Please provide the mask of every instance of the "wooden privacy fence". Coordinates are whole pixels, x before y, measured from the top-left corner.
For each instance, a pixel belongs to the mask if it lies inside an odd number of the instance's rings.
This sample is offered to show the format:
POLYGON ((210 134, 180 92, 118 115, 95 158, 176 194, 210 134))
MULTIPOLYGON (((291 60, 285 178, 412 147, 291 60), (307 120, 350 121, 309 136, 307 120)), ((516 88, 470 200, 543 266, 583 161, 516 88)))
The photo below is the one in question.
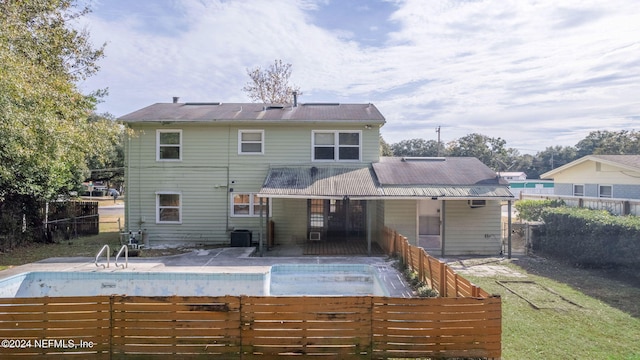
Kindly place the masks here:
POLYGON ((410 245, 408 239, 390 228, 384 227, 381 246, 390 256, 398 256, 403 263, 418 274, 418 279, 438 292, 440 297, 478 297, 487 298, 493 296, 474 284, 463 277, 459 275, 442 261, 429 255, 424 249, 416 246, 410 245))
POLYGON ((479 298, 395 298, 371 296, 317 297, 256 297, 240 296, 205 297, 132 297, 114 296, 0 299, 0 358, 7 359, 49 355, 58 358, 88 358, 97 359, 148 358, 182 359, 211 357, 225 359, 275 359, 287 356, 326 356, 343 359, 430 358, 465 357, 499 358, 501 354, 501 302, 499 297, 479 298))

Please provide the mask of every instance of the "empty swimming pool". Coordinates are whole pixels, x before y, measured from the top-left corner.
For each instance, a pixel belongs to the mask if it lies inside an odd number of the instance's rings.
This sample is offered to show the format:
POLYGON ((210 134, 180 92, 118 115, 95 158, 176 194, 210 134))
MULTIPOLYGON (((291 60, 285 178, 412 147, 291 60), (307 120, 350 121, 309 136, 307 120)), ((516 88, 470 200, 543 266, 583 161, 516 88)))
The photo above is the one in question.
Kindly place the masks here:
POLYGON ((306 295, 312 296, 363 295, 389 296, 389 293, 374 266, 362 264, 284 264, 270 266, 264 272, 244 273, 197 273, 163 272, 68 272, 61 271, 53 272, 38 271, 24 273, 0 280, 0 297, 81 296, 124 294, 132 296, 219 296, 226 295, 273 296, 306 295))

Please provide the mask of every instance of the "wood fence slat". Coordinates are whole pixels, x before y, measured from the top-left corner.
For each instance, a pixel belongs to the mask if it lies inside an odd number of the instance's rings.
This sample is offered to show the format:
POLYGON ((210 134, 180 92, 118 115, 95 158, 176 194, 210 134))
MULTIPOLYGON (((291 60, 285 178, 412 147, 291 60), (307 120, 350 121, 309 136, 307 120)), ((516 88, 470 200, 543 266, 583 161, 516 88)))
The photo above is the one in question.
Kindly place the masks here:
MULTIPOLYGON (((398 255, 406 265, 418 272, 419 278, 441 293, 439 298, 400 298, 365 296, 290 297, 244 296, 186 296, 135 297, 122 295, 87 297, 0 299, 0 338, 63 338, 92 340, 97 346, 85 354, 130 358, 198 358, 204 356, 251 359, 277 359, 288 356, 313 355, 345 359, 441 357, 500 357, 502 328, 501 298, 487 293, 420 248, 410 244, 407 238, 385 227, 381 245, 388 251, 398 255)), ((31 351, 24 355, 47 353, 31 351)), ((52 355, 61 356, 60 351, 52 351, 52 355)), ((75 353, 69 357, 83 358, 75 353)))

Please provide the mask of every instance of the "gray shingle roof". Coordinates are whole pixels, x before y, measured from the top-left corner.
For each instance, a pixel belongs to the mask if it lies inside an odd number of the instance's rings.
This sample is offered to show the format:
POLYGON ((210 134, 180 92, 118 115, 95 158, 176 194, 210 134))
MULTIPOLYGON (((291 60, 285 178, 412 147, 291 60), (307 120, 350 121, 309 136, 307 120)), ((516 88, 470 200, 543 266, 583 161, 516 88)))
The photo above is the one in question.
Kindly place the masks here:
POLYGON ((508 185, 507 181, 498 177, 496 173, 476 158, 470 157, 423 158, 382 157, 379 163, 374 163, 373 167, 380 183, 384 185, 492 185, 508 185))
POLYGON ((640 155, 591 155, 590 158, 595 158, 603 160, 608 162, 615 163, 640 170, 640 155))
POLYGON ((141 122, 157 122, 161 121, 184 122, 217 122, 240 121, 271 121, 275 122, 290 121, 358 121, 374 124, 384 124, 385 120, 383 116, 373 104, 301 104, 295 107, 290 105, 282 106, 272 106, 256 103, 157 103, 120 117, 121 121, 130 123, 141 122))

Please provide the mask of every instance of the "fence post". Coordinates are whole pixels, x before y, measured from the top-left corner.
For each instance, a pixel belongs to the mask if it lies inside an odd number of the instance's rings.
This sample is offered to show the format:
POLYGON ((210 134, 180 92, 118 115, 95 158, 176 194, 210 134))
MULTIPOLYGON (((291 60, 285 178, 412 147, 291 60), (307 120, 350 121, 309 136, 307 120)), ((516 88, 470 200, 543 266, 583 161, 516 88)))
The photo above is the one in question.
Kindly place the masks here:
POLYGON ((424 250, 420 250, 422 251, 419 251, 418 268, 418 277, 421 282, 425 282, 424 269, 424 250))
POLYGON ((431 264, 431 256, 427 254, 427 259, 426 257, 428 267, 429 277, 429 281, 430 281, 429 285, 433 290, 433 283, 434 285, 433 278, 433 272, 431 264))
POLYGON ((458 297, 459 295, 459 288, 458 279, 458 275, 456 272, 454 275, 454 283, 455 293, 455 297, 458 297))
POLYGON ((440 261, 439 260, 440 279, 439 284, 439 288, 438 290, 440 294, 440 297, 447 297, 447 293, 446 274, 446 267, 444 262, 440 261))

